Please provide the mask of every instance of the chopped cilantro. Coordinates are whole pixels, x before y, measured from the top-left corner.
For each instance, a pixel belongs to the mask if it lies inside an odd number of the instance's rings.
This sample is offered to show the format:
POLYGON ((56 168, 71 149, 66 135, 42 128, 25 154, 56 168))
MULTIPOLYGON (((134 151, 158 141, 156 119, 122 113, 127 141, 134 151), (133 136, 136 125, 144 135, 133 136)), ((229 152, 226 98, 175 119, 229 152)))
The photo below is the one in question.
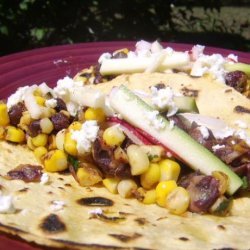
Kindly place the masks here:
POLYGON ((73 166, 73 167, 76 172, 79 166, 79 160, 74 157, 69 155, 68 158, 69 163, 73 166))

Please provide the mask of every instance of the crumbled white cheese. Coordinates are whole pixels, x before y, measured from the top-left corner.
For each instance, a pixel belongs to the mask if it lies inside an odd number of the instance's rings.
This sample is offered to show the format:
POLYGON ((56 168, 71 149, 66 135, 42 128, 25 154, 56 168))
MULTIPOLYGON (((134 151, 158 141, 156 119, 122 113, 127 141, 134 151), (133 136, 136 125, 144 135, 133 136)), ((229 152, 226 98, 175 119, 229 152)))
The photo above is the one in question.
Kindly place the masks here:
POLYGON ((157 130, 163 129, 165 126, 165 124, 162 118, 158 117, 159 113, 159 111, 155 110, 151 111, 149 111, 145 112, 145 116, 147 120, 148 120, 150 125, 151 125, 157 130))
POLYGON ((240 128, 244 129, 248 128, 247 122, 246 124, 245 122, 240 120, 237 120, 233 123, 236 125, 240 128))
POLYGON ((220 139, 222 139, 233 135, 235 131, 234 129, 227 127, 223 128, 225 129, 218 130, 214 130, 213 133, 215 137, 215 138, 220 139))
POLYGON ((77 103, 73 102, 71 96, 75 89, 76 89, 83 86, 81 81, 75 81, 71 78, 67 76, 67 77, 64 78, 57 81, 57 85, 54 89, 54 94, 55 96, 60 98, 65 102, 68 112, 73 116, 75 116, 79 107, 79 106, 77 103))
POLYGON ((206 139, 208 139, 209 135, 209 132, 207 127, 203 126, 199 126, 198 128, 201 133, 203 138, 206 139))
POLYGON ((13 197, 9 195, 0 195, 0 213, 14 213, 15 211, 15 209, 13 203, 13 197))
POLYGON ((210 55, 200 54, 197 59, 194 63, 192 67, 190 75, 199 77, 207 73, 211 74, 212 78, 224 83, 224 73, 225 75, 224 65, 226 61, 226 59, 220 54, 214 54, 210 55))
POLYGON ((104 60, 109 59, 113 56, 109 53, 104 53, 99 57, 98 62, 100 65, 104 60))
POLYGON ((88 212, 88 214, 102 214, 103 212, 101 208, 95 208, 97 209, 93 209, 88 212))
POLYGON ((170 87, 163 88, 161 89, 157 89, 156 87, 152 86, 151 88, 152 98, 152 102, 156 107, 157 108, 161 110, 167 108, 168 110, 167 116, 169 117, 175 114, 178 110, 178 109, 173 100, 174 96, 174 93, 170 87))
POLYGON ((45 106, 51 108, 55 108, 57 104, 57 100, 52 98, 53 99, 46 100, 45 102, 45 106))
POLYGON ((40 180, 40 183, 43 184, 43 185, 48 183, 49 181, 49 175, 47 173, 43 173, 40 180))
POLYGON ((96 120, 90 120, 83 123, 81 129, 77 131, 71 131, 72 135, 71 134, 71 138, 77 142, 77 147, 78 153, 83 154, 90 152, 92 144, 95 140, 98 134, 99 128, 99 127, 96 120))
POLYGON ((225 145, 221 145, 217 144, 217 145, 212 146, 212 149, 214 152, 220 149, 225 148, 225 145))
POLYGON ((63 209, 65 207, 66 203, 64 201, 56 200, 54 201, 52 201, 51 207, 50 205, 51 210, 55 211, 59 211, 63 209))
POLYGON ((9 110, 12 106, 13 106, 20 102, 24 101, 25 95, 25 94, 30 87, 29 86, 26 86, 18 88, 16 92, 9 96, 8 100, 7 101, 7 106, 9 110))

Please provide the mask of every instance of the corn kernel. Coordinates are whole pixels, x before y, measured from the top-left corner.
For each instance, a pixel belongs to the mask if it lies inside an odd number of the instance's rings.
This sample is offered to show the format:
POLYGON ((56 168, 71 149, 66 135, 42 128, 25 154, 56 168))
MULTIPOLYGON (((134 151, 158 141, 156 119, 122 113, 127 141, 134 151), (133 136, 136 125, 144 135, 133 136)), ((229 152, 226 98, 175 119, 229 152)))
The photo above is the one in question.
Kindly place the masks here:
POLYGON ((5 137, 5 128, 1 126, 0 127, 0 140, 3 140, 5 137))
POLYGON ((117 188, 119 195, 123 197, 123 198, 127 198, 131 196, 132 195, 132 191, 136 189, 137 189, 137 185, 134 180, 130 179, 123 179, 125 180, 121 180, 118 185, 117 188))
POLYGON ((169 181, 163 181, 159 182, 157 186, 156 187, 156 201, 159 206, 165 207, 166 199, 167 195, 173 190, 177 187, 176 181, 172 180, 167 180, 169 181))
POLYGON ((19 123, 18 127, 26 131, 28 131, 28 125, 31 123, 32 119, 28 111, 27 111, 23 112, 23 113, 19 123))
POLYGON ((114 194, 117 194, 118 192, 117 188, 119 181, 119 179, 115 178, 107 178, 103 179, 103 184, 107 189, 110 192, 114 194))
POLYGON ((59 131, 56 135, 55 141, 57 149, 64 150, 64 143, 65 139, 66 129, 63 129, 59 131))
POLYGON ((152 162, 159 162, 163 156, 165 152, 164 148, 162 146, 154 145, 144 145, 140 146, 143 150, 148 156, 149 160, 152 162))
POLYGON ((72 130, 81 130, 82 125, 83 124, 78 121, 73 121, 75 122, 71 123, 69 127, 68 126, 69 131, 72 130))
POLYGON ((214 171, 213 170, 212 175, 215 179, 219 181, 219 190, 220 194, 224 194, 228 188, 229 183, 228 176, 222 172, 220 171, 214 171))
POLYGON ((31 139, 32 143, 35 147, 43 146, 47 146, 46 145, 48 141, 48 135, 44 134, 38 134, 38 135, 34 137, 31 139))
POLYGON ((42 118, 40 121, 40 125, 42 132, 42 133, 46 134, 50 134, 53 131, 54 127, 52 121, 48 118, 42 118))
POLYGON ((78 181, 81 186, 92 186, 102 181, 102 177, 101 173, 98 168, 94 165, 89 163, 83 163, 82 162, 81 167, 80 166, 77 170, 76 176, 78 181))
POLYGON ((35 96, 36 101, 38 105, 43 106, 44 106, 46 100, 44 100, 46 99, 42 97, 37 95, 38 96, 35 96))
POLYGON ((69 154, 75 156, 77 156, 78 152, 77 148, 77 144, 75 140, 72 139, 71 134, 70 132, 66 132, 64 142, 64 150, 69 154))
POLYGON ((8 125, 10 121, 8 113, 7 106, 5 103, 0 103, 0 126, 6 126, 8 125))
POLYGON ((5 139, 8 141, 18 143, 23 143, 25 140, 25 133, 20 129, 13 126, 7 126, 6 131, 5 139))
POLYGON ((172 160, 168 159, 165 159, 159 162, 160 170, 161 174, 160 181, 170 180, 174 180, 177 181, 180 173, 180 165, 176 162, 172 160))
MULTIPOLYGON (((50 150, 59 149, 58 147, 57 149, 56 140, 56 136, 53 134, 52 134, 48 136, 48 147, 46 147, 50 150)), ((63 150, 63 146, 62 149, 60 150, 63 150)))
POLYGON ((88 120, 97 120, 99 122, 103 122, 105 119, 105 114, 103 110, 104 109, 98 108, 90 108, 92 107, 88 108, 85 112, 85 119, 88 120))
POLYGON ((156 191, 157 190, 154 189, 146 191, 146 193, 144 195, 143 203, 146 204, 152 204, 156 203, 156 191))
POLYGON ((49 151, 45 148, 46 147, 41 146, 39 147, 38 147, 34 149, 34 154, 37 159, 41 161, 43 156, 49 151))
POLYGON ((178 215, 182 214, 187 211, 190 201, 190 196, 187 190, 182 187, 177 187, 174 189, 167 195, 166 200, 166 207, 170 212, 171 213, 178 215))
POLYGON ((43 157, 44 159, 44 166, 46 171, 51 172, 57 172, 65 170, 68 168, 68 164, 67 157, 66 153, 60 150, 52 150, 54 151, 50 151, 43 157))
POLYGON ((154 185, 159 181, 160 177, 160 169, 158 164, 156 163, 150 163, 149 167, 146 172, 143 173, 140 177, 141 184, 143 188, 147 189, 151 189, 153 186, 154 185))
POLYGON ((149 160, 146 153, 138 146, 133 144, 127 148, 127 153, 131 170, 131 174, 134 175, 139 175, 147 171, 147 170, 149 166, 149 160))
POLYGON ((27 136, 27 145, 29 149, 34 150, 36 148, 33 144, 32 142, 32 138, 33 137, 27 136))
POLYGON ((125 137, 124 133, 122 131, 119 127, 120 126, 115 125, 106 129, 105 130, 103 134, 103 139, 106 144, 110 146, 119 146, 124 141, 125 137))

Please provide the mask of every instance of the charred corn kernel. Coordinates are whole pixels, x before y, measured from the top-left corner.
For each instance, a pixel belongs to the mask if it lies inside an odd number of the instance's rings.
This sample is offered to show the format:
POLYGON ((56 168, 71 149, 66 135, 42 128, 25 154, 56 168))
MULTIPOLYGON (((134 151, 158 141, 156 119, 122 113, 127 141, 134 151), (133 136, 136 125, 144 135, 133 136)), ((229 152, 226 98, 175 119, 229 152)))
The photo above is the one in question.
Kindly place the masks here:
POLYGON ((146 172, 149 167, 149 160, 147 155, 139 146, 132 144, 127 149, 127 153, 131 170, 131 174, 134 175, 139 175, 145 172, 146 172))
POLYGON ((55 141, 57 149, 64 150, 64 143, 65 139, 66 129, 63 129, 59 131, 56 135, 55 141))
POLYGON ((42 132, 42 133, 46 134, 50 134, 53 131, 54 127, 52 121, 48 118, 42 118, 40 121, 40 125, 42 132))
POLYGON ((111 127, 106 128, 103 134, 103 139, 106 144, 110 146, 115 146, 122 145, 120 144, 124 141, 125 137, 124 133, 122 131, 119 127, 120 126, 115 125, 111 127))
POLYGON ((82 123, 78 122, 79 121, 74 121, 73 124, 72 122, 68 128, 70 130, 80 130, 82 126, 82 123))
POLYGON ((156 163, 150 163, 149 168, 140 176, 140 180, 142 187, 146 189, 151 189, 158 181, 159 183, 160 175, 160 168, 158 164, 156 163))
POLYGON ((114 151, 114 158, 119 161, 122 162, 127 163, 128 161, 128 157, 124 149, 122 149, 119 145, 114 151))
POLYGON ((164 148, 160 146, 156 145, 143 145, 141 146, 140 146, 143 150, 148 156, 149 160, 152 162, 156 162, 160 161, 163 156, 165 152, 164 148))
POLYGON ((71 134, 70 132, 66 132, 65 136, 64 145, 64 150, 69 154, 75 156, 77 156, 78 152, 77 148, 77 144, 75 140, 72 139, 71 134))
POLYGON ((212 174, 213 177, 219 181, 219 190, 220 194, 224 194, 226 191, 228 187, 229 183, 228 176, 222 172, 218 171, 213 171, 212 174))
POLYGON ((38 105, 43 106, 44 106, 46 100, 44 100, 46 99, 42 97, 37 95, 38 96, 35 96, 36 101, 38 105))
POLYGON ((146 204, 152 204, 156 203, 156 191, 157 190, 154 189, 146 191, 144 196, 143 203, 146 204))
POLYGON ((165 159, 159 162, 160 170, 161 174, 160 181, 170 180, 174 180, 177 181, 180 173, 180 165, 176 162, 172 160, 168 159, 165 159))
POLYGON ((0 103, 0 126, 6 126, 8 125, 10 121, 8 113, 7 106, 5 103, 0 103))
POLYGON ((85 112, 85 116, 84 114, 86 120, 97 120, 99 122, 103 122, 105 119, 105 114, 103 110, 104 109, 98 108, 90 108, 92 107, 88 108, 85 112))
POLYGON ((41 161, 43 156, 46 155, 46 154, 48 151, 45 147, 41 146, 34 149, 34 154, 37 159, 41 161))
POLYGON ((166 199, 167 195, 173 190, 177 187, 176 181, 172 180, 167 180, 169 181, 163 181, 159 182, 157 186, 156 187, 156 203, 160 206, 165 207, 166 199))
POLYGON ((106 187, 108 191, 114 194, 117 194, 118 192, 117 188, 119 181, 119 179, 115 178, 105 178, 104 180, 103 178, 103 182, 102 180, 104 186, 106 187))
POLYGON ((13 126, 7 126, 6 128, 6 132, 5 139, 8 141, 18 143, 23 143, 25 140, 25 133, 20 129, 13 126))
POLYGON ((166 200, 166 207, 170 212, 171 213, 178 215, 182 214, 187 211, 190 201, 190 196, 187 190, 182 187, 177 187, 174 189, 167 195, 166 200))
POLYGON ((0 127, 0 140, 4 139, 5 137, 5 128, 1 126, 0 127))
POLYGON ((47 145, 48 150, 52 150, 57 149, 56 142, 56 136, 53 134, 52 134, 48 136, 48 147, 47 145))
POLYGON ((27 139, 27 145, 29 149, 34 150, 36 148, 33 144, 32 141, 32 137, 28 136, 27 135, 26 141, 27 139))
POLYGON ((79 167, 76 174, 77 178, 78 181, 81 186, 92 186, 102 181, 102 177, 101 173, 95 165, 87 163, 83 163, 82 162, 81 167, 79 167))
POLYGON ((34 137, 31 139, 32 143, 35 147, 44 146, 46 146, 48 141, 48 135, 46 134, 38 134, 38 135, 34 137))
POLYGON ((131 196, 133 191, 137 189, 137 185, 134 180, 130 179, 123 179, 125 180, 121 180, 118 184, 117 188, 118 192, 118 194, 124 198, 127 198, 131 196))
POLYGON ((68 165, 67 156, 65 152, 60 150, 51 150, 53 151, 49 151, 43 158, 44 158, 44 166, 46 171, 51 172, 57 172, 62 171, 68 168, 68 165))

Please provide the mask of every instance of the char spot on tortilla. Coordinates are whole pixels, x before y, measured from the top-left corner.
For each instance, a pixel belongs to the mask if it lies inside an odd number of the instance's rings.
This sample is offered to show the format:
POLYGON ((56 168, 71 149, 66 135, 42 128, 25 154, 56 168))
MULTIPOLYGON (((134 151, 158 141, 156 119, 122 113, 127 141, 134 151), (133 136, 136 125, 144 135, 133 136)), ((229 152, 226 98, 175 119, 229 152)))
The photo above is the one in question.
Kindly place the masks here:
POLYGON ((113 206, 114 202, 112 200, 102 197, 98 197, 98 196, 96 197, 90 197, 82 198, 78 200, 77 199, 77 203, 80 205, 89 206, 113 206))
POLYGON ((66 231, 66 227, 64 223, 63 223, 58 215, 54 214, 51 214, 49 215, 43 219, 42 223, 40 224, 40 228, 41 228, 43 232, 48 233, 59 233, 65 231, 66 231))
POLYGON ((119 240, 119 241, 127 243, 128 242, 132 240, 134 240, 142 236, 142 235, 138 233, 135 233, 131 235, 117 234, 110 234, 108 235, 114 238, 119 240))
POLYGON ((218 225, 218 228, 222 230, 226 230, 225 226, 221 225, 218 225))
POLYGON ((138 223, 140 225, 144 225, 148 223, 147 219, 145 218, 136 218, 134 221, 138 223))
POLYGON ((72 187, 73 186, 69 183, 65 183, 64 186, 68 187, 72 187))
POLYGON ((198 97, 198 95, 199 91, 194 89, 190 89, 186 87, 183 87, 181 90, 184 96, 197 97, 198 97))
POLYGON ((237 105, 236 107, 235 105, 234 111, 238 113, 245 113, 250 114, 250 109, 239 105, 237 105))
POLYGON ((160 217, 156 220, 158 221, 169 218, 166 216, 162 217, 160 217))
POLYGON ((224 93, 231 93, 232 91, 232 89, 226 89, 225 88, 224 93))
POLYGON ((179 240, 184 241, 188 241, 190 240, 186 237, 180 237, 179 240))
POLYGON ((18 191, 18 192, 23 193, 28 191, 30 189, 28 188, 23 188, 19 190, 18 191))

